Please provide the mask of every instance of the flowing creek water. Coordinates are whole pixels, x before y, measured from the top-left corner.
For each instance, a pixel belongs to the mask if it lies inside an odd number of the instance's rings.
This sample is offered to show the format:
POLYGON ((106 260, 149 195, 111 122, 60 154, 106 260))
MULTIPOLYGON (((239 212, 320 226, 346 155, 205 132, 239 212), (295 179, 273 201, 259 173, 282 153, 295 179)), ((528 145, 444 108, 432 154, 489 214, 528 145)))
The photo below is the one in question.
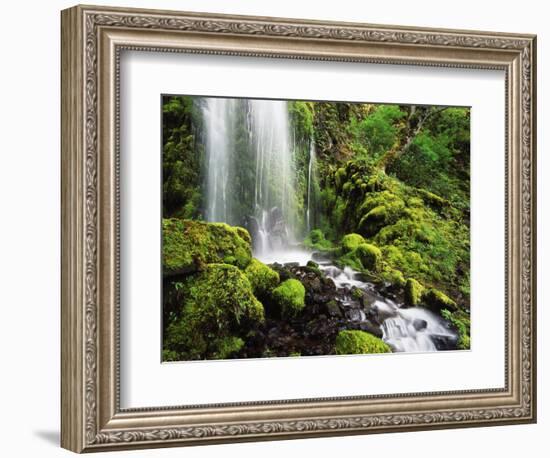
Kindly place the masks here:
MULTIPOLYGON (((452 348, 456 343, 458 337, 445 320, 427 309, 420 307, 413 307, 407 308, 393 300, 378 294, 375 284, 363 280, 363 275, 349 267, 340 268, 334 265, 329 261, 322 261, 316 260, 324 275, 333 280, 336 287, 345 299, 342 305, 347 306, 353 302, 352 293, 352 288, 359 288, 374 300, 371 307, 380 318, 383 335, 382 339, 391 346, 394 352, 430 352, 452 348)), ((312 253, 304 250, 285 250, 278 253, 272 252, 260 259, 263 263, 298 264, 304 267, 312 258, 312 253)), ((352 321, 368 323, 368 319, 363 309, 356 309, 352 321)))

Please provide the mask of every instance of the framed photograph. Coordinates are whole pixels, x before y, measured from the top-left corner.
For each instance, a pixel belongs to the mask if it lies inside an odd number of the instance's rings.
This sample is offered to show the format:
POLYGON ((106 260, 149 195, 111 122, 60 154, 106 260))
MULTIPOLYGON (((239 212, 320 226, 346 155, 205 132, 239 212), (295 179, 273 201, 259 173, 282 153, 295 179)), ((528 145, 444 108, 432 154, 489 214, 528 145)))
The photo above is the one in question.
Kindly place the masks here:
POLYGON ((536 36, 527 35, 85 6, 78 6, 62 11, 62 447, 81 452, 536 422, 536 144, 536 36))

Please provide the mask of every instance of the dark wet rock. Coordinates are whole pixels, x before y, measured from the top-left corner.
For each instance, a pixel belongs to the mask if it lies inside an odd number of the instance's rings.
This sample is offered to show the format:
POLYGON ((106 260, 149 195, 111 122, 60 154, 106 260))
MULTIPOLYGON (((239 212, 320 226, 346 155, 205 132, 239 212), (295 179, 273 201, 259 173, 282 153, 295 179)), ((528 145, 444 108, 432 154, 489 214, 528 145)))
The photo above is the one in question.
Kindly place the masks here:
POLYGON ((312 297, 312 302, 320 304, 328 304, 328 303, 333 301, 335 302, 333 297, 331 295, 327 294, 313 294, 312 297))
POLYGON ((375 308, 370 308, 365 311, 366 320, 367 319, 371 322, 379 326, 381 325, 382 320, 380 320, 378 310, 375 308))
POLYGON ((330 316, 337 317, 343 317, 343 310, 335 299, 328 301, 326 304, 327 311, 330 316))
POLYGON ((438 351, 447 350, 455 350, 457 347, 457 336, 439 335, 431 335, 431 338, 438 351))
POLYGON ((412 324, 415 329, 415 330, 419 331, 427 328, 427 321, 422 319, 415 319, 412 324))
POLYGON ((290 263, 285 263, 284 266, 288 268, 297 267, 299 267, 299 263, 297 262, 288 262, 290 263))
POLYGON ((355 322, 359 322, 365 319, 365 313, 361 310, 357 308, 349 308, 346 312, 345 314, 347 319, 348 319, 355 322))
POLYGON ((383 336, 383 332, 380 326, 373 323, 367 320, 364 321, 359 324, 359 328, 360 330, 368 332, 376 336, 377 337, 382 338, 383 336))
POLYGON ((325 277, 322 278, 322 281, 324 285, 332 289, 332 290, 336 290, 336 287, 334 282, 333 279, 325 276, 325 277))

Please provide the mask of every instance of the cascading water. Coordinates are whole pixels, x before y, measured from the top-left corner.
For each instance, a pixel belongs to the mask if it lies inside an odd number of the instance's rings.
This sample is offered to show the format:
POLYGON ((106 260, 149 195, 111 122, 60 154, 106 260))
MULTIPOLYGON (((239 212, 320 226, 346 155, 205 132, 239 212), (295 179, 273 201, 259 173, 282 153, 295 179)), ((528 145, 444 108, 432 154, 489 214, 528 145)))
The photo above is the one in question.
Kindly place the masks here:
POLYGON ((253 238, 255 254, 259 257, 268 256, 275 252, 284 250, 295 241, 297 216, 297 200, 295 193, 294 145, 291 139, 288 105, 286 101, 213 98, 203 98, 201 104, 205 133, 204 141, 206 152, 206 220, 247 226, 253 238), (248 137, 242 133, 248 131, 248 137))
POLYGON ((250 100, 248 104, 249 110, 249 127, 251 144, 256 162, 255 167, 254 210, 258 225, 257 234, 256 252, 258 256, 265 256, 271 251, 281 250, 295 235, 294 227, 295 217, 294 177, 293 154, 294 148, 290 139, 290 125, 287 102, 270 100, 250 100))
POLYGON ((307 232, 309 233, 313 227, 312 226, 312 222, 314 219, 314 199, 312 194, 314 191, 315 172, 314 167, 315 167, 316 155, 315 144, 312 138, 310 142, 309 158, 308 171, 308 180, 307 203, 306 218, 307 232))
POLYGON ((206 128, 205 144, 207 155, 207 175, 206 192, 207 198, 206 219, 211 222, 223 222, 232 223, 228 197, 230 180, 232 151, 234 138, 236 101, 232 99, 218 98, 206 98, 202 106, 202 113, 206 128))
MULTIPOLYGON (((378 296, 371 307, 382 320, 383 340, 387 343, 397 352, 426 352, 437 351, 442 349, 453 348, 456 343, 457 335, 449 328, 444 320, 428 310, 420 307, 402 308, 392 300, 378 296)), ((333 280, 337 288, 351 291, 352 287, 358 288, 370 294, 374 292, 371 284, 358 279, 358 273, 349 267, 342 269, 329 264, 320 266, 326 276, 333 280)), ((357 309, 355 315, 358 322, 366 321, 366 315, 363 310, 357 309)))

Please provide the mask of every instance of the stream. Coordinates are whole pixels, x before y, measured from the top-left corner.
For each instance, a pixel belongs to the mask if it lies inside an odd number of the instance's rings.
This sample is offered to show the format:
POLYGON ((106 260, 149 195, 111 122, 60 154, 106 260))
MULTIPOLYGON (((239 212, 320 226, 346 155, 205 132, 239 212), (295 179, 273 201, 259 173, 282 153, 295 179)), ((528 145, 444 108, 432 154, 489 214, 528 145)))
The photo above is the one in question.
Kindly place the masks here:
MULTIPOLYGON (((347 266, 342 269, 326 261, 316 260, 315 261, 325 276, 332 279, 337 289, 344 298, 343 307, 353 303, 352 288, 358 288, 374 300, 370 308, 375 311, 380 320, 383 334, 382 339, 391 346, 394 352, 429 352, 452 349, 455 345, 458 337, 445 320, 427 309, 420 307, 413 307, 407 308, 389 298, 383 296, 377 292, 375 284, 363 280, 363 275, 347 266)), ((303 267, 311 260, 313 253, 301 250, 270 251, 259 258, 263 263, 298 264, 303 267)), ((368 320, 364 310, 357 309, 354 314, 353 321, 367 323, 368 320)))

